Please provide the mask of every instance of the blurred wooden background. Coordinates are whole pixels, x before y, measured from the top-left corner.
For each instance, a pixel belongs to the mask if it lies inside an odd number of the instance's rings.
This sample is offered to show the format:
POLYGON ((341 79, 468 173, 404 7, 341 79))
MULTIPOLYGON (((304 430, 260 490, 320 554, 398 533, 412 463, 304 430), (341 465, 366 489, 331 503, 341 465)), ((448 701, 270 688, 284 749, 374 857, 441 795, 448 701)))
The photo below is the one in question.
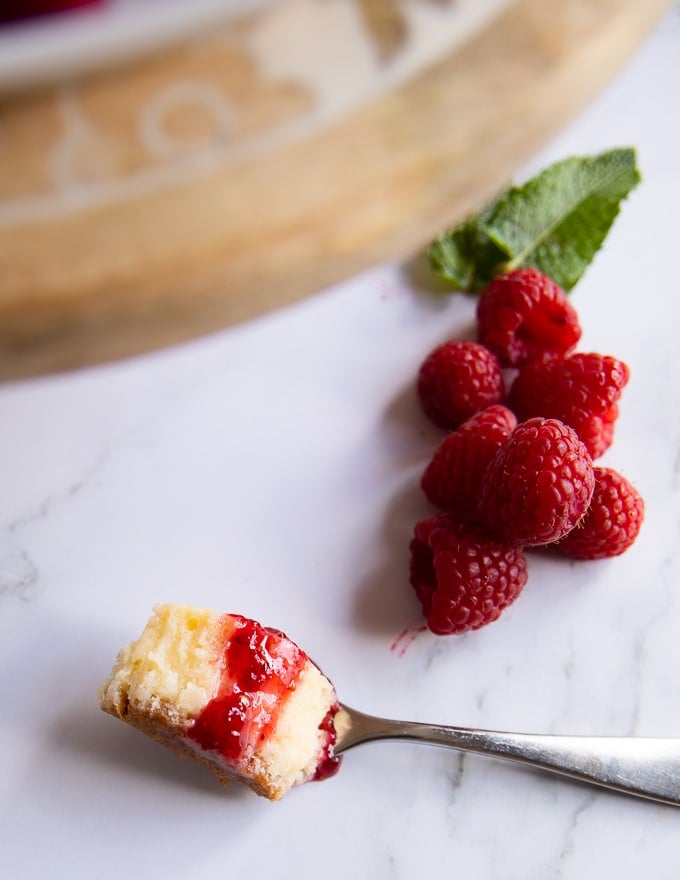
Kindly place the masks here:
POLYGON ((142 60, 2 98, 0 105, 0 379, 16 379, 116 359, 196 337, 293 302, 380 261, 409 258, 443 228, 466 214, 508 181, 515 169, 586 105, 637 48, 668 6, 660 0, 571 0, 563 5, 542 0, 491 1, 407 0, 403 2, 290 0, 263 9, 142 60))

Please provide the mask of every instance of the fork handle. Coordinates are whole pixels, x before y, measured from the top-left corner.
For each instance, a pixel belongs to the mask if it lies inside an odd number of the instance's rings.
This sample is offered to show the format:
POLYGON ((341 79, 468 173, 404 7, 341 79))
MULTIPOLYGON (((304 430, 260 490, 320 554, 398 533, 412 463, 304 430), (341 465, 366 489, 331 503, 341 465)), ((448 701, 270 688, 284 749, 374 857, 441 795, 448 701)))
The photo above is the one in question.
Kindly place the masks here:
POLYGON ((574 736, 522 734, 379 719, 352 711, 352 735, 343 741, 343 750, 361 742, 382 739, 406 739, 509 760, 563 775, 620 792, 672 805, 680 805, 680 739, 670 738, 574 736))

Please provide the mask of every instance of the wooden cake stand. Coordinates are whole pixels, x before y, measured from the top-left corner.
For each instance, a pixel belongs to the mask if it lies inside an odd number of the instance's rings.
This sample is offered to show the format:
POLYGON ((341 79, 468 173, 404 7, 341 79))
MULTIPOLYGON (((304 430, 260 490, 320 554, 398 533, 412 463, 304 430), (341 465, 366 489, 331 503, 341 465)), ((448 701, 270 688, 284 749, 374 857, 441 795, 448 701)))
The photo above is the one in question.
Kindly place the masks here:
POLYGON ((268 4, 149 56, 6 95, 0 100, 0 379, 16 379, 115 359, 196 337, 293 302, 380 261, 409 258, 443 228, 464 216, 509 180, 514 171, 588 102, 636 49, 668 6, 661 0, 570 0, 566 2, 487 0, 292 0, 268 4))

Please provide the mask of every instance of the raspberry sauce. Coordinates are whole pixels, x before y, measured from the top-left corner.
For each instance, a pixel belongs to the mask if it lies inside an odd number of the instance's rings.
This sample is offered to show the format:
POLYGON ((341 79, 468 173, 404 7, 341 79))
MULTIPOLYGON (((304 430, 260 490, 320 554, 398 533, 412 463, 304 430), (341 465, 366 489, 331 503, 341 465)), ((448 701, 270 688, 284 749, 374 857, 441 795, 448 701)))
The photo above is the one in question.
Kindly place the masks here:
POLYGON ((323 753, 313 777, 313 781, 321 781, 335 775, 338 771, 342 761, 342 757, 334 754, 334 747, 337 737, 334 724, 335 716, 340 707, 336 702, 324 718, 318 728, 327 734, 323 753))
POLYGON ((279 631, 263 627, 254 621, 235 615, 235 628, 225 646, 222 682, 218 693, 205 707, 187 735, 207 751, 217 751, 230 762, 235 763, 269 735, 287 698, 294 689, 307 658, 305 654, 279 631))

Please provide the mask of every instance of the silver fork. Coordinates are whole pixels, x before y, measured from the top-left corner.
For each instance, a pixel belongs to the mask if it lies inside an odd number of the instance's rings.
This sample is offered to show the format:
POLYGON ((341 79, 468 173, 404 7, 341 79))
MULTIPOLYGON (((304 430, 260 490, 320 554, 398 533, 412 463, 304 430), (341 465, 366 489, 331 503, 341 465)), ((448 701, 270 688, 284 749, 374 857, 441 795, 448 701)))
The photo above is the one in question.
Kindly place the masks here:
POLYGON ((673 805, 680 805, 680 739, 669 738, 540 735, 504 732, 392 720, 371 716, 342 705, 334 718, 337 737, 334 752, 340 754, 357 745, 371 741, 405 739, 503 759, 531 766, 623 793, 673 805))

